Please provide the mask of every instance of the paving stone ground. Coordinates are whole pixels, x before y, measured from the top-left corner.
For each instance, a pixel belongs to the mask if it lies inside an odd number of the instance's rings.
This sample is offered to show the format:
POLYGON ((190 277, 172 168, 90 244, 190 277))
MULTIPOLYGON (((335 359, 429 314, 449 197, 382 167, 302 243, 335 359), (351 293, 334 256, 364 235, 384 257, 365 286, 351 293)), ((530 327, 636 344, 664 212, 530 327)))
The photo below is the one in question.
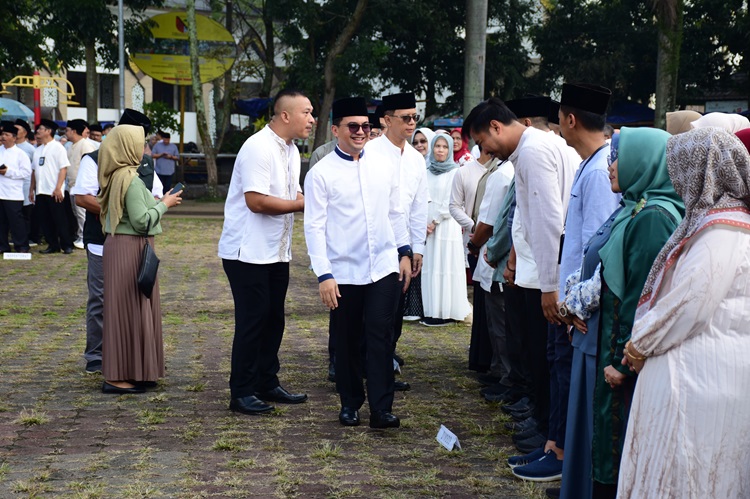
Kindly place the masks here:
POLYGON ((0 260, 0 480, 0 498, 35 497, 107 498, 294 497, 541 497, 542 488, 514 481, 504 462, 513 447, 502 425, 507 420, 496 405, 483 403, 477 394, 480 386, 466 369, 470 329, 466 323, 438 329, 406 324, 399 350, 407 362, 402 378, 412 383, 412 391, 397 394, 393 411, 403 419, 399 430, 371 430, 365 426, 344 429, 337 421, 339 402, 332 383, 325 380, 327 365, 327 313, 319 302, 315 277, 308 268, 301 221, 297 220, 287 308, 287 327, 281 350, 281 383, 293 390, 309 393, 308 404, 280 407, 273 415, 253 417, 228 412, 228 380, 233 322, 233 300, 216 251, 222 224, 220 204, 191 203, 167 216, 155 247, 162 261, 160 279, 167 375, 154 390, 142 395, 102 395, 100 375, 85 375, 82 353, 85 341, 86 257, 82 250, 70 255, 34 255, 31 262, 0 260), (446 452, 434 439, 442 423, 459 435, 462 451, 446 452))

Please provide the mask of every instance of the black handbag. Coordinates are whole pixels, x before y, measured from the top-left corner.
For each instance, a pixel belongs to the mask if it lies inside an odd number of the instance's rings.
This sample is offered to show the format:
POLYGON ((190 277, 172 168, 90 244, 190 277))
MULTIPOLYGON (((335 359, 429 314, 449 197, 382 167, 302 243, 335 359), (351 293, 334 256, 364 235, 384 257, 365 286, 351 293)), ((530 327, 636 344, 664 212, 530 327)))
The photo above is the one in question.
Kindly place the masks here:
POLYGON ((158 269, 160 261, 148 240, 148 233, 150 229, 150 214, 146 234, 144 237, 145 241, 145 245, 142 252, 142 257, 137 279, 138 288, 143 295, 150 299, 152 295, 153 289, 156 281, 158 269))

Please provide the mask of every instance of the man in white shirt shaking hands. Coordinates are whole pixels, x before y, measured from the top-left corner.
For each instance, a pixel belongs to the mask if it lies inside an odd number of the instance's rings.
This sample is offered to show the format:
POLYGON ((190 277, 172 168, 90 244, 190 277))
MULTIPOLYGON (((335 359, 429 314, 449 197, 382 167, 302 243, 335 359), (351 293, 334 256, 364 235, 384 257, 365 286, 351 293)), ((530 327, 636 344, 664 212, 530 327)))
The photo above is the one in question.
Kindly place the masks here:
POLYGON ((394 395, 394 377, 392 363, 392 343, 395 308, 400 292, 407 290, 411 277, 413 255, 399 193, 398 174, 393 164, 369 162, 363 151, 370 129, 366 104, 364 98, 346 98, 334 102, 332 109, 333 122, 332 131, 339 141, 336 149, 319 161, 305 179, 305 235, 313 270, 318 277, 321 300, 331 311, 330 318, 336 349, 336 383, 341 402, 340 423, 346 426, 359 425, 359 410, 365 400, 363 374, 367 374, 367 395, 370 411, 370 428, 399 427, 400 419, 391 413, 394 395), (361 348, 363 341, 366 345, 366 355, 363 363, 361 348))

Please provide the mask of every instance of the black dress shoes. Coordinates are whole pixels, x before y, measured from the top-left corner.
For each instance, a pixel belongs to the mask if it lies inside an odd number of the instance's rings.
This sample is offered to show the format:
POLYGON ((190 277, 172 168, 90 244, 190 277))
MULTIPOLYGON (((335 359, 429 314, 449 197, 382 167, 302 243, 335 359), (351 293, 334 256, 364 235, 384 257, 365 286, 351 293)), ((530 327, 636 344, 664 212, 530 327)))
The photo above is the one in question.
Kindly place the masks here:
POLYGON ((528 439, 515 442, 516 448, 522 453, 527 454, 532 452, 538 449, 543 447, 546 443, 546 439, 543 435, 539 434, 528 439))
POLYGON ((336 380, 335 366, 333 362, 329 363, 327 380, 331 382, 335 382, 336 380))
POLYGON ((527 410, 522 412, 514 412, 510 414, 511 417, 514 421, 519 422, 524 420, 534 415, 535 408, 531 407, 527 410))
POLYGON ((74 251, 74 249, 72 248, 64 248, 63 251, 64 254, 69 255, 67 254, 72 254, 74 251))
POLYGON ((394 390, 397 391, 406 391, 410 390, 410 385, 408 382, 400 381, 394 381, 394 390))
POLYGON ((278 386, 270 391, 262 392, 256 392, 255 396, 263 401, 267 401, 290 404, 297 404, 305 402, 307 399, 307 394, 292 394, 280 386, 278 386))
POLYGON ((246 414, 253 415, 265 413, 274 410, 274 407, 266 403, 254 396, 251 395, 246 397, 231 399, 229 408, 231 411, 246 414))
POLYGON ((519 412, 523 412, 527 411, 530 407, 530 400, 528 397, 524 397, 517 402, 513 404, 503 406, 501 409, 504 413, 509 414, 519 412))
POLYGON ((47 249, 39 250, 40 255, 41 254, 50 254, 59 253, 60 251, 60 249, 54 249, 50 247, 45 248, 47 249))
POLYGON ((380 411, 370 415, 370 422, 369 424, 370 428, 375 428, 379 429, 388 428, 398 428, 400 425, 400 421, 398 417, 389 412, 385 411, 380 411))
POLYGON ((136 386, 130 388, 126 388, 118 387, 109 383, 106 381, 104 381, 102 387, 102 393, 109 394, 132 394, 145 393, 145 388, 136 386))
POLYGON ((357 410, 347 407, 342 407, 339 416, 339 420, 342 425, 347 426, 359 426, 360 422, 359 414, 357 410))
POLYGON ((532 416, 520 422, 505 423, 505 428, 512 431, 519 432, 531 428, 535 428, 538 426, 538 422, 532 416))

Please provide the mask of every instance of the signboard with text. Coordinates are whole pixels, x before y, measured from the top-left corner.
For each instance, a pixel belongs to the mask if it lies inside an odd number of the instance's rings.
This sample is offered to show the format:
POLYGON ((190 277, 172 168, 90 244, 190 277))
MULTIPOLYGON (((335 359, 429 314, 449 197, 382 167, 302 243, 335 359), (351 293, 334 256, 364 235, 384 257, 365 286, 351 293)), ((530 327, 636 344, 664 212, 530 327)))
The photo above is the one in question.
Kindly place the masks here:
MULTIPOLYGON (((152 40, 147 46, 137 50, 130 54, 131 61, 142 71, 153 78, 162 82, 179 85, 190 85, 192 81, 190 67, 187 16, 185 12, 171 12, 153 16, 149 21, 152 40)), ((236 44, 230 32, 217 22, 205 16, 196 15, 196 24, 201 82, 205 83, 221 76, 233 66, 236 55, 236 44)))

